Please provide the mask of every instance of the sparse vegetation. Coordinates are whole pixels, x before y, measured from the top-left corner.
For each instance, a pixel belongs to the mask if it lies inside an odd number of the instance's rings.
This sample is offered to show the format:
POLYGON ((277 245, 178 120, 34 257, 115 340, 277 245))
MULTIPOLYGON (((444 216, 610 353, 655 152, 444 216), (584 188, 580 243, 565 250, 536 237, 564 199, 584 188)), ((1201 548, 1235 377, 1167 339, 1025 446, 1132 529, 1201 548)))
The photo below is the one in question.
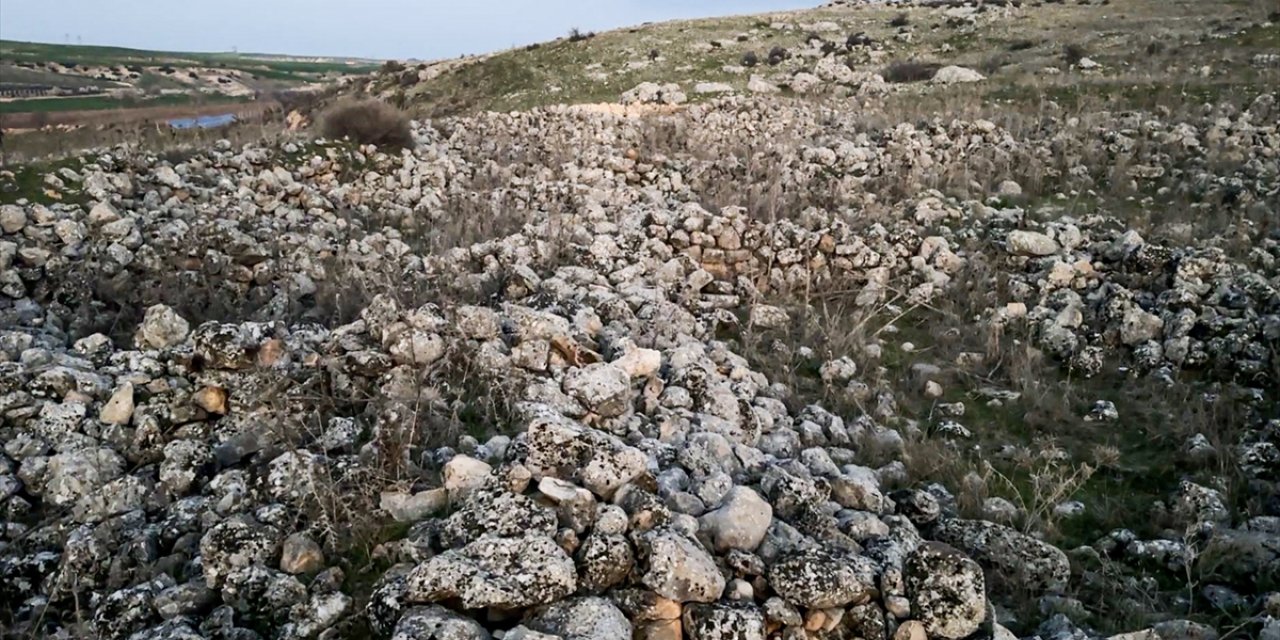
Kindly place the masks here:
POLYGON ((371 144, 387 148, 408 148, 414 145, 408 116, 391 105, 375 100, 347 100, 332 107, 320 117, 321 132, 327 137, 333 139, 349 139, 360 144, 371 144))

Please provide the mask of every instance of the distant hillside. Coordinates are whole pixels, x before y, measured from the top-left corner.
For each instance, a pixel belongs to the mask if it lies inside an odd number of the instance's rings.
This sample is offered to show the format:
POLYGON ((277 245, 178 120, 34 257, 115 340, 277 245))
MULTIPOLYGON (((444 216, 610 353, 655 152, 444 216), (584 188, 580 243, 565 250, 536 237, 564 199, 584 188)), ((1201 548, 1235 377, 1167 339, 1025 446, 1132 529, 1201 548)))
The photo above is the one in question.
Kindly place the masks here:
POLYGON ((152 102, 163 96, 170 104, 181 96, 250 99, 262 93, 316 89, 349 75, 367 73, 377 68, 379 63, 367 60, 259 54, 169 52, 114 47, 67 45, 1 40, 0 45, 0 112, 11 113, 84 109, 87 100, 96 108, 128 107, 140 100, 152 102))

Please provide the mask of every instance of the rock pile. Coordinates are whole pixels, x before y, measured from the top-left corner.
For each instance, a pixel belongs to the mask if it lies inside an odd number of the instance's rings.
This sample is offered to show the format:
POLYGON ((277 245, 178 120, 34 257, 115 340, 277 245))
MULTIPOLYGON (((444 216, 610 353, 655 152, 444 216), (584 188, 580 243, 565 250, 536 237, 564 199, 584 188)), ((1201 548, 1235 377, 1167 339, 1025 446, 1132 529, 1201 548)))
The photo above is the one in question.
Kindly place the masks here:
MULTIPOLYGON (((893 393, 847 358, 818 362, 822 380, 868 396, 885 408, 844 416, 798 398, 775 372, 760 370, 725 337, 752 327, 787 327, 792 312, 765 299, 822 285, 857 291, 858 305, 929 304, 974 260, 997 264, 1009 292, 980 322, 1028 325, 1042 349, 1089 376, 1116 355, 1138 372, 1198 369, 1211 379, 1255 390, 1253 407, 1274 399, 1280 326, 1280 238, 1265 237, 1242 258, 1216 246, 1151 242, 1106 215, 1037 219, 1006 185, 996 199, 958 200, 928 189, 884 205, 886 191, 952 166, 1025 160, 1059 167, 1064 181, 1094 182, 1087 143, 1060 133, 1082 124, 1047 124, 1040 138, 1021 138, 989 121, 902 125, 872 135, 818 107, 729 97, 653 122, 570 109, 487 115, 416 126, 417 150, 397 155, 333 144, 208 150, 175 165, 122 148, 88 158, 78 169, 46 178, 64 202, 0 207, 0 440, 0 600, 8 604, 4 625, 20 634, 153 640, 180 638, 612 639, 941 638, 1011 637, 1002 604, 1009 593, 1060 603, 1080 576, 1064 552, 1006 524, 963 517, 948 489, 909 477, 905 463, 920 426, 892 411, 893 393), (788 130, 806 137, 796 146, 752 149, 747 158, 767 160, 787 215, 771 219, 746 206, 707 204, 757 178, 738 156, 704 153, 788 130), (440 246, 451 211, 514 216, 509 232, 440 246), (653 126, 674 128, 686 140, 663 152, 636 152, 653 126), (357 560, 348 534, 381 523, 357 560)), ((1194 445, 1235 447, 1258 511, 1235 513, 1216 489, 1185 481, 1169 504, 1180 539, 1149 539, 1119 530, 1074 553, 1181 573, 1207 556, 1226 592, 1273 634, 1280 551, 1280 421, 1269 420, 1236 441, 1194 445)), ((1142 148, 1131 169, 1135 182, 1172 170, 1189 191, 1252 205, 1276 198, 1280 133, 1261 99, 1248 111, 1192 123, 1124 116, 1101 136, 1105 150, 1142 148), (1229 175, 1200 159, 1219 152, 1241 161, 1229 175)), ((1041 637, 1090 637, 1065 619, 1049 618, 1041 637)), ((646 87, 635 100, 669 102, 674 92, 646 87)))

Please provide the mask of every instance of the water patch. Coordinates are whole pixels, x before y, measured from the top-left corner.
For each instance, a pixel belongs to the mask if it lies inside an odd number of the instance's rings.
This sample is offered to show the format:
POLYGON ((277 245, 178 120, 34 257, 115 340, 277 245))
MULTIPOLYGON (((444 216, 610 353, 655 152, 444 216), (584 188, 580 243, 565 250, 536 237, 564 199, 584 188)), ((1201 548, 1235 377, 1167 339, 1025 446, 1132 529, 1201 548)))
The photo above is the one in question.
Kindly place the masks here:
POLYGON ((167 123, 171 127, 177 129, 189 129, 198 128, 203 129, 223 127, 234 123, 237 119, 236 114, 218 114, 220 115, 200 116, 185 118, 170 119, 167 123))

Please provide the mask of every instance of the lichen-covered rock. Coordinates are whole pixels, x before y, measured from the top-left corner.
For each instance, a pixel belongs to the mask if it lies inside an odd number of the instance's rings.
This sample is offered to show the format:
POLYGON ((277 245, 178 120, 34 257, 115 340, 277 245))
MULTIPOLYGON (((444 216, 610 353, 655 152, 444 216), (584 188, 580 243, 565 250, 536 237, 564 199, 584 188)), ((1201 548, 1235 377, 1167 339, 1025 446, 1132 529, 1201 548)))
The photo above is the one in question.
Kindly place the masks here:
POLYGON ((148 624, 155 622, 157 617, 153 607, 153 600, 159 592, 173 585, 173 579, 167 575, 163 575, 157 579, 113 592, 98 606, 93 615, 93 623, 99 635, 108 638, 124 638, 148 624))
POLYGON ((978 564, 955 549, 939 543, 926 542, 915 550, 905 565, 906 592, 910 599, 912 616, 922 622, 929 637, 956 640, 968 637, 979 629, 986 618, 988 608, 984 575, 978 564))
POLYGON ((448 610, 438 605, 432 605, 427 607, 415 607, 406 611, 397 624, 391 637, 392 640, 489 640, 490 634, 477 622, 448 610))
POLYGON ((765 616, 754 604, 736 603, 716 603, 714 604, 691 604, 685 607, 683 615, 683 630, 691 640, 764 640, 766 636, 765 616))
POLYGON ((190 331, 190 327, 186 320, 169 307, 164 305, 154 305, 146 310, 142 323, 139 327, 135 340, 141 348, 165 349, 173 346, 186 339, 190 331))
POLYGON ((768 569, 769 584, 789 603, 808 608, 824 608, 839 607, 866 602, 875 592, 875 569, 871 562, 865 558, 818 549, 795 551, 784 555, 768 569))
POLYGON ((544 406, 532 409, 534 415, 526 430, 527 455, 523 463, 538 477, 546 476, 575 481, 602 498, 611 498, 616 490, 646 470, 649 459, 644 453, 608 434, 572 421, 544 406))
POLYGON ((52 504, 61 506, 70 505, 97 491, 123 475, 125 460, 111 448, 100 447, 91 449, 84 449, 58 454, 48 459, 43 488, 44 495, 52 504))
POLYGON ((618 608, 608 599, 597 597, 581 597, 564 600, 539 609, 525 624, 530 629, 556 635, 567 640, 611 640, 619 638, 630 638, 632 633, 632 625, 618 608))
POLYGON ((487 485, 471 492, 457 510, 441 523, 440 530, 441 543, 447 547, 458 547, 486 537, 516 537, 528 535, 552 536, 556 530, 556 516, 552 510, 526 496, 514 493, 496 485, 487 485))
POLYGON ((585 538, 575 555, 579 573, 579 588, 585 593, 602 593, 616 585, 622 584, 630 573, 635 563, 634 554, 630 545, 624 536, 617 534, 602 534, 597 531, 585 538))
POLYGON ((1003 582, 1012 588, 1029 590, 1033 592, 1059 592, 1066 588, 1070 575, 1070 567, 1067 557, 1061 550, 1004 525, 978 520, 950 519, 939 522, 932 532, 932 537, 962 551, 979 562, 983 567, 1000 575, 1003 582))
POLYGON ((594 363, 582 368, 573 369, 566 374, 563 384, 564 391, 592 411, 607 417, 620 416, 630 404, 631 394, 630 376, 625 369, 612 363, 594 363))
POLYGON ((711 602, 719 599, 724 590, 726 582, 710 554, 697 542, 671 529, 655 529, 635 537, 637 552, 643 572, 640 582, 662 596, 678 602, 711 602))
POLYGON ((426 603, 457 599, 468 609, 491 607, 508 609, 552 603, 573 592, 578 584, 573 562, 561 547, 549 537, 538 535, 516 538, 482 538, 460 549, 449 550, 417 566, 407 577, 407 601, 426 603))
POLYGON ((254 565, 275 565, 283 537, 275 527, 258 523, 248 518, 238 517, 225 520, 209 529, 200 540, 199 548, 205 580, 210 588, 217 588, 232 571, 254 565))

